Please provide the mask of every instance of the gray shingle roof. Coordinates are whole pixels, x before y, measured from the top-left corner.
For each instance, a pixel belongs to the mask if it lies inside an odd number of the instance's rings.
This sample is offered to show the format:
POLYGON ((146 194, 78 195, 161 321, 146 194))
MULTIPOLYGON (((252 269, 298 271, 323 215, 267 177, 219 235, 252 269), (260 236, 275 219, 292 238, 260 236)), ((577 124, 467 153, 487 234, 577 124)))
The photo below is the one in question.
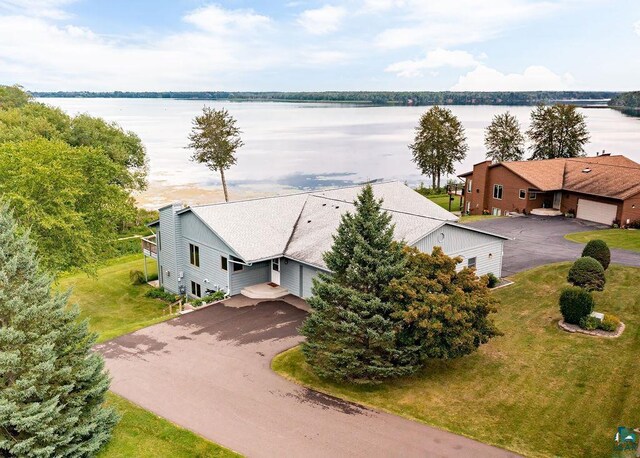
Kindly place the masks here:
MULTIPOLYGON (((345 188, 194 207, 187 210, 196 214, 246 262, 254 262, 283 255, 305 263, 325 268, 321 255, 332 246, 332 238, 345 211, 354 211, 353 203, 362 186, 353 186, 345 188)), ((456 221, 457 217, 400 182, 373 183, 374 196, 383 199, 383 208, 391 213, 397 239, 412 243, 449 221, 456 221)))

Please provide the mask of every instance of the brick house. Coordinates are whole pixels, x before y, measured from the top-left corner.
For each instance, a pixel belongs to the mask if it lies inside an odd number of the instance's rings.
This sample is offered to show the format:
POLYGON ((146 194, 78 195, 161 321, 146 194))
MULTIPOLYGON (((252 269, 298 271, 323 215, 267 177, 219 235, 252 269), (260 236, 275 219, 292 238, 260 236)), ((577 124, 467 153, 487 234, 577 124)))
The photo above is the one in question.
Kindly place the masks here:
POLYGON ((512 212, 528 214, 539 208, 555 209, 563 213, 572 213, 578 218, 610 225, 615 222, 624 226, 635 220, 640 220, 640 165, 624 156, 604 154, 596 157, 493 163, 486 161, 474 165, 473 170, 459 175, 465 182, 463 210, 468 214, 479 215, 485 211, 495 215, 504 215, 512 212))

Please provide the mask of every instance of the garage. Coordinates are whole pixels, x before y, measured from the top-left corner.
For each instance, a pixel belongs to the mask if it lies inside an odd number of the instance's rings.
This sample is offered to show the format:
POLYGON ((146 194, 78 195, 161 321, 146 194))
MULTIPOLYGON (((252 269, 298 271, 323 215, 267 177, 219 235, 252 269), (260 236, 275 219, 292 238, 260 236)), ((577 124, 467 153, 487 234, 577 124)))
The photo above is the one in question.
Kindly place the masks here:
POLYGON ((603 224, 610 225, 616 220, 618 206, 614 204, 610 204, 584 199, 578 199, 577 213, 576 218, 596 222, 603 224))

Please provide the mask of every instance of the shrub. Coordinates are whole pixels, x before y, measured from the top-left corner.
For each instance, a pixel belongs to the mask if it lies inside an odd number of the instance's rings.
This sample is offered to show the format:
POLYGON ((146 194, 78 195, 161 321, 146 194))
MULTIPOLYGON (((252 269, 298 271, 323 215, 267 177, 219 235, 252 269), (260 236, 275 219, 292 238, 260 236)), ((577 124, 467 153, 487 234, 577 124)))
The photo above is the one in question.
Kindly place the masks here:
POLYGON ((131 270, 129 273, 129 277, 132 285, 140 285, 146 283, 145 277, 143 273, 144 272, 142 272, 138 270, 131 270))
POLYGON ((499 278, 492 273, 489 273, 487 276, 487 285, 489 288, 493 288, 497 286, 499 284, 500 280, 499 278))
POLYGON ((603 319, 599 324, 599 328, 605 331, 611 332, 615 331, 618 327, 620 323, 619 318, 613 315, 609 314, 605 314, 603 319))
POLYGON ((573 265, 569 271, 567 279, 569 283, 583 288, 589 291, 603 291, 606 280, 604 269, 600 262, 591 257, 585 256, 586 257, 579 258, 573 265))
POLYGON ((168 302, 174 302, 178 300, 177 296, 164 290, 161 286, 160 288, 153 288, 148 291, 145 295, 147 297, 158 299, 168 302))
POLYGON ((190 302, 190 306, 191 305, 195 307, 199 307, 202 305, 208 304, 216 301, 224 299, 226 297, 226 293, 223 291, 215 291, 215 292, 196 300, 190 302))
POLYGON ((560 310, 564 320, 567 323, 580 325, 581 319, 587 316, 593 311, 594 305, 594 301, 590 292, 579 287, 567 287, 562 290, 559 301, 560 310))
POLYGON ((589 331, 594 330, 598 328, 600 324, 600 319, 599 321, 596 317, 590 316, 585 316, 580 319, 579 325, 582 329, 589 330, 589 331))
POLYGON ((584 257, 591 257, 597 260, 602 266, 605 271, 610 264, 611 256, 610 250, 606 243, 602 240, 590 240, 586 245, 583 250, 582 255, 584 257))
POLYGON ((627 226, 628 228, 639 229, 640 229, 640 219, 639 219, 631 221, 627 226))

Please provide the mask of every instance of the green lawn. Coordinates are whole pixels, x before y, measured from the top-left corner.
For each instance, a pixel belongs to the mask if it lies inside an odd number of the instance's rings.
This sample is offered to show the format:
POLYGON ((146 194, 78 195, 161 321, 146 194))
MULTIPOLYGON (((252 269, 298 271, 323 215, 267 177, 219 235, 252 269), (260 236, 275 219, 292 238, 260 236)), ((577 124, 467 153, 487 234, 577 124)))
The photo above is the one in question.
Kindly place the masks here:
POLYGON ((490 219, 502 218, 502 216, 488 215, 463 215, 459 220, 460 223, 465 223, 490 219))
POLYGON ((239 455, 227 449, 206 440, 197 435, 129 402, 123 398, 110 393, 108 397, 108 403, 115 406, 122 416, 121 420, 115 431, 112 439, 99 455, 100 458, 139 457, 137 458, 178 457, 238 457, 239 455))
POLYGON ((597 310, 615 313, 627 324, 626 332, 618 339, 605 339, 563 332, 556 325, 560 317, 557 300, 570 264, 563 263, 538 268, 515 275, 515 284, 495 291, 502 304, 495 319, 504 336, 496 338, 472 355, 456 360, 430 362, 420 374, 376 386, 359 386, 336 384, 321 380, 310 371, 297 347, 274 358, 273 369, 284 376, 324 392, 411 418, 530 456, 611 456, 614 435, 619 425, 640 427, 640 297, 637 286, 640 282, 640 269, 613 265, 607 272, 607 285, 604 292, 595 294, 597 310))
POLYGON ((565 235, 565 238, 571 241, 579 243, 586 243, 591 240, 598 239, 604 240, 608 244, 610 248, 616 248, 636 251, 640 251, 640 230, 610 229, 606 229, 602 230, 590 231, 573 233, 565 235))
MULTIPOLYGON (((80 307, 82 318, 89 318, 91 329, 99 333, 99 341, 104 341, 118 336, 167 319, 169 315, 162 315, 167 303, 145 297, 145 293, 150 287, 146 285, 131 285, 128 273, 132 270, 143 270, 143 263, 141 254, 127 256, 110 261, 106 266, 99 269, 95 277, 82 273, 77 273, 63 277, 59 281, 59 288, 64 289, 72 288, 71 303, 77 303, 80 307)), ((149 274, 157 274, 155 262, 148 260, 149 274)))
MULTIPOLYGON (((73 288, 71 302, 80 305, 81 317, 89 319, 91 329, 97 332, 101 342, 167 319, 171 317, 162 313, 167 304, 155 299, 146 298, 144 294, 150 287, 146 285, 132 286, 129 280, 129 270, 143 270, 142 254, 137 254, 107 261, 105 266, 99 269, 95 277, 82 273, 76 273, 65 276, 59 280, 58 288, 62 289, 73 288)), ((112 440, 101 453, 100 457, 141 457, 166 458, 191 457, 216 457, 239 456, 228 450, 145 410, 112 393, 108 394, 108 403, 116 406, 123 418, 115 429, 112 440)), ((156 263, 148 261, 149 274, 156 273, 156 263)))
MULTIPOLYGON (((443 208, 449 211, 449 194, 438 194, 436 195, 426 195, 426 197, 443 208)), ((451 203, 451 211, 460 211, 460 196, 454 196, 454 200, 451 203)))

